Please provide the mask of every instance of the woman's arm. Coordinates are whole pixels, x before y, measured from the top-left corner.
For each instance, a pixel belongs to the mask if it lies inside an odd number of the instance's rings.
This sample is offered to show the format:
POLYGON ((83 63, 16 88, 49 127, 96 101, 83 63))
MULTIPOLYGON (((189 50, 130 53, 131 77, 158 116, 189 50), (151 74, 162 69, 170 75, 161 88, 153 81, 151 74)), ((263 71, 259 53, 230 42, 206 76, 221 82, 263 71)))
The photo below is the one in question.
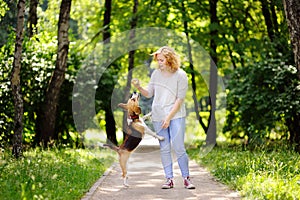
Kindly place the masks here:
POLYGON ((143 96, 148 97, 148 90, 144 89, 144 88, 140 86, 138 87, 137 88, 143 96))

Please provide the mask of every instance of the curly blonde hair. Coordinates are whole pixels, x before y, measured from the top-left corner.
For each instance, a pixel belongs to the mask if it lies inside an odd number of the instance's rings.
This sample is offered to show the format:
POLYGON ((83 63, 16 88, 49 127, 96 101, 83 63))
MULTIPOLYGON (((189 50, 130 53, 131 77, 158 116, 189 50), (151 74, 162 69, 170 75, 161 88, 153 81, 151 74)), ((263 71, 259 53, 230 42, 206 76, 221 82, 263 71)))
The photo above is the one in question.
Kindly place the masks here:
POLYGON ((171 72, 175 72, 176 71, 180 68, 181 62, 179 56, 178 56, 173 48, 166 46, 162 46, 164 47, 159 48, 156 52, 152 53, 153 57, 154 60, 157 61, 157 55, 159 54, 163 55, 166 59, 167 65, 170 69, 171 72))

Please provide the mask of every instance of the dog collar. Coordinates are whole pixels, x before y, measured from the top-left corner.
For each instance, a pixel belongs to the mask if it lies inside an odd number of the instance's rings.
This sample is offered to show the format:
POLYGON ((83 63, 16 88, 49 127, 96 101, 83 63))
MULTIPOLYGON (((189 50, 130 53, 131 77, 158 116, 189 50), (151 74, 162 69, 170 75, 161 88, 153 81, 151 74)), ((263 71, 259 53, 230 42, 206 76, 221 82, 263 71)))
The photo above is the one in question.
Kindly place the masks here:
POLYGON ((139 115, 131 115, 130 117, 132 120, 140 118, 139 117, 139 115))

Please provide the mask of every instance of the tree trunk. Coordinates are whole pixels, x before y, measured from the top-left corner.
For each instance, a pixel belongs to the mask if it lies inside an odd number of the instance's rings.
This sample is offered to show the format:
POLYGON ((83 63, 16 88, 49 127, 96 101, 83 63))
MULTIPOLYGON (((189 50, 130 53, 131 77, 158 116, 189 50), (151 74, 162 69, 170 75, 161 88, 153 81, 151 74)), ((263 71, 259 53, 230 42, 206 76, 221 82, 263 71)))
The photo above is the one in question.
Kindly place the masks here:
MULTIPOLYGON (((288 26, 294 55, 295 67, 296 65, 298 76, 299 81, 300 79, 300 25, 299 27, 300 21, 300 1, 298 0, 283 0, 284 7, 288 26)), ((290 133, 290 138, 291 142, 296 143, 296 149, 299 153, 300 151, 300 114, 298 113, 294 113, 294 115, 291 119, 287 120, 290 133)))
MULTIPOLYGON (((217 52, 216 54, 217 45, 215 41, 215 39, 218 35, 218 33, 217 29, 215 29, 210 31, 210 39, 211 37, 210 44, 211 55, 210 74, 210 82, 209 86, 210 100, 211 107, 209 120, 209 124, 206 139, 206 145, 215 145, 216 143, 216 120, 215 116, 216 106, 217 83, 218 82, 217 67, 216 68, 217 62, 217 52)), ((211 13, 210 20, 211 24, 219 24, 219 22, 217 16, 217 4, 218 0, 211 0, 209 1, 210 7, 210 15, 211 13)))
POLYGON ((272 16, 273 29, 274 31, 275 37, 278 36, 278 31, 279 33, 278 26, 279 26, 278 23, 276 12, 275 8, 275 4, 274 0, 271 0, 270 8, 272 16))
MULTIPOLYGON (((125 90, 124 101, 126 103, 130 96, 130 91, 132 76, 132 71, 134 67, 134 60, 135 50, 133 50, 129 52, 128 69, 127 81, 125 90)), ((136 29, 138 19, 137 14, 138 4, 138 0, 134 0, 133 12, 133 16, 131 20, 131 27, 130 36, 129 41, 130 39, 130 44, 133 45, 132 42, 134 41, 135 35, 135 27, 136 29)), ((127 126, 127 114, 128 113, 124 112, 123 119, 123 127, 125 127, 127 126)), ((123 131, 123 138, 125 138, 125 132, 123 131)), ((125 130, 124 128, 122 129, 125 130)))
POLYGON ((17 158, 18 158, 23 155, 22 154, 22 144, 23 122, 23 101, 21 91, 20 79, 21 67, 22 52, 23 30, 24 23, 25 5, 25 0, 19 0, 18 5, 17 3, 18 12, 17 16, 16 39, 14 56, 12 73, 11 76, 11 84, 14 103, 14 126, 13 147, 12 154, 17 158))
POLYGON ((273 26, 271 14, 269 8, 269 2, 266 0, 260 0, 260 1, 262 5, 262 11, 265 21, 265 22, 267 29, 268 35, 270 39, 271 42, 274 42, 275 37, 274 32, 274 26, 273 26))
MULTIPOLYGON (((128 73, 126 87, 125 93, 126 93, 125 97, 124 102, 128 102, 127 101, 130 95, 129 93, 131 85, 132 75, 132 71, 134 67, 134 58, 135 52, 134 50, 129 52, 128 69, 128 73)), ((134 41, 135 35, 135 29, 137 25, 137 21, 138 19, 137 14, 138 4, 138 0, 134 0, 133 12, 133 16, 131 20, 131 27, 130 36, 129 41, 130 39, 130 44, 134 45, 131 43, 134 41)))
POLYGON ((50 81, 48 88, 46 92, 45 103, 42 109, 41 124, 41 135, 40 140, 43 144, 48 145, 51 140, 57 139, 57 135, 55 132, 55 125, 57 108, 61 86, 65 78, 65 73, 67 66, 67 61, 69 46, 68 34, 70 13, 71 5, 71 0, 62 0, 60 11, 58 26, 58 44, 57 57, 55 69, 50 81))
POLYGON ((28 20, 29 24, 29 28, 28 35, 30 38, 35 34, 37 33, 37 24, 38 20, 37 15, 37 10, 38 0, 30 0, 29 16, 28 20))
POLYGON ((295 145, 296 151, 300 152, 300 115, 296 113, 295 113, 293 117, 286 119, 286 124, 290 133, 290 135, 289 142, 293 145, 295 145))
MULTIPOLYGON (((228 41, 227 39, 226 44, 226 45, 228 49, 230 58, 231 58, 232 65, 234 70, 236 70, 237 69, 236 60, 236 59, 233 55, 233 50, 232 50, 228 41)), ((225 34, 223 34, 223 38, 226 38, 225 34)))
POLYGON ((110 41, 110 35, 111 37, 110 30, 111 13, 112 1, 110 0, 106 0, 105 3, 104 21, 103 24, 104 29, 103 34, 103 40, 105 44, 109 43, 110 41))
POLYGON ((300 1, 298 0, 283 0, 284 7, 289 31, 290 35, 291 42, 293 50, 294 55, 294 59, 296 67, 298 71, 298 77, 300 81, 300 25, 299 27, 300 21, 300 1))
POLYGON ((115 121, 111 108, 107 108, 109 109, 105 109, 105 113, 106 129, 107 139, 107 143, 112 143, 116 145, 118 144, 116 136, 116 126, 115 121))
MULTIPOLYGON (((104 109, 105 113, 105 118, 106 124, 105 124, 107 139, 107 143, 112 143, 116 145, 118 144, 116 136, 116 123, 114 118, 113 113, 111 109, 111 103, 110 98, 108 104, 104 109)), ((103 24, 104 29, 103 34, 103 40, 104 44, 106 44, 110 43, 110 39, 111 35, 110 31, 111 13, 112 1, 110 0, 106 0, 105 3, 104 21, 103 24)), ((110 55, 109 51, 111 51, 107 48, 104 48, 103 53, 107 59, 110 55)), ((111 89, 112 92, 113 88, 113 86, 111 89)))

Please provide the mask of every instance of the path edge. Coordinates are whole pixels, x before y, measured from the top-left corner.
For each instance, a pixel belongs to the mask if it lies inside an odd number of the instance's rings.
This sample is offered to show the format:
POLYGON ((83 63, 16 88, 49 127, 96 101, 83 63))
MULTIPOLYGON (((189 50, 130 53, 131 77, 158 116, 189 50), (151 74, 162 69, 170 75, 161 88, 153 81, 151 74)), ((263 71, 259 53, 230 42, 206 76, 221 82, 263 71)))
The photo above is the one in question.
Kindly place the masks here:
POLYGON ((115 161, 103 174, 93 185, 88 191, 81 199, 82 200, 88 200, 92 197, 94 193, 97 189, 108 176, 113 170, 117 165, 117 164, 115 161))

